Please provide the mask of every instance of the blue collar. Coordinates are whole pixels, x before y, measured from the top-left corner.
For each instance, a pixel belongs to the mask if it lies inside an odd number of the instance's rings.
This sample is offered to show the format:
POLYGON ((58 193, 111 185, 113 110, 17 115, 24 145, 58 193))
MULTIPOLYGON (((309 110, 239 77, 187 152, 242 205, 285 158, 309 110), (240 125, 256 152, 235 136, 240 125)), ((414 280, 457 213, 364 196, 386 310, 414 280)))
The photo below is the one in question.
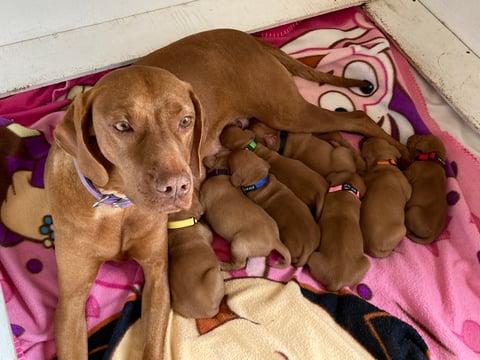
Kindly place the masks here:
POLYGON ((268 175, 266 176, 255 183, 251 185, 246 186, 242 186, 240 187, 243 193, 247 193, 249 192, 260 188, 266 184, 267 184, 268 180, 269 180, 269 176, 268 175))
POLYGON ((94 208, 99 206, 103 204, 110 205, 115 208, 123 208, 131 204, 131 201, 127 198, 120 198, 113 194, 102 194, 93 184, 90 179, 86 178, 81 172, 76 161, 74 159, 74 164, 78 174, 82 183, 85 187, 97 200, 92 206, 94 208))

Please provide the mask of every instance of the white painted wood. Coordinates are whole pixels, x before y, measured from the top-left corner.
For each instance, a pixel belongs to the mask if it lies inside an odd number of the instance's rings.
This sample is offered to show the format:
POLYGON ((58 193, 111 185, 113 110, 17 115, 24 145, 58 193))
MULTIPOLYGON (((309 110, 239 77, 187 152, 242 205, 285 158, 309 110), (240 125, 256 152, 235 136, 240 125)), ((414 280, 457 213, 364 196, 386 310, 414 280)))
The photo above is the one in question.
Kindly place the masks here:
MULTIPOLYGON (((249 32, 256 31, 327 12, 360 4, 366 2, 359 0, 198 0, 163 8, 164 1, 159 1, 159 9, 107 21, 9 44, 0 47, 0 97, 27 89, 61 81, 97 71, 129 63, 151 51, 184 36, 203 30, 221 27, 235 28, 249 32)), ((79 5, 90 4, 99 2, 99 0, 83 0, 79 5)), ((43 19, 40 27, 52 20, 52 14, 50 18, 43 19)), ((35 0, 17 0, 25 1, 29 4, 40 3, 35 0)), ((128 3, 138 4, 127 0, 122 0, 119 5, 128 3)))
MULTIPOLYGON (((373 20, 394 40, 423 76, 427 78, 449 103, 476 131, 480 131, 480 103, 478 99, 478 92, 480 88, 480 58, 468 48, 425 7, 420 1, 404 0, 374 0, 365 5, 365 9, 373 20)), ((456 3, 455 8, 461 5, 456 3)), ((478 32, 471 28, 471 31, 478 32)))
POLYGON ((465 43, 471 50, 475 52, 477 56, 480 56, 480 37, 479 33, 480 27, 480 0, 462 0, 457 2, 449 0, 420 0, 430 11, 436 17, 465 43))
POLYGON ((16 353, 13 343, 10 325, 7 314, 5 304, 3 293, 0 287, 0 359, 5 360, 17 360, 16 353))
POLYGON ((43 1, 27 0, 1 0, 0 5, 0 45, 9 44, 96 24, 163 8, 170 6, 188 2, 188 0, 141 0, 137 1, 123 0, 92 0, 76 1, 54 0, 43 1))

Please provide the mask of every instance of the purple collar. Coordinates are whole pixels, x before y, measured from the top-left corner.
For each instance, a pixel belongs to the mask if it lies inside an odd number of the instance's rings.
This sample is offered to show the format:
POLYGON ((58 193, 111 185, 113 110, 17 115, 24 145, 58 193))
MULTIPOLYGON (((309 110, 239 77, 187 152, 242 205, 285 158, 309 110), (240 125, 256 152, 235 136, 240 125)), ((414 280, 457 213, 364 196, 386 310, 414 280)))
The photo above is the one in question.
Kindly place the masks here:
POLYGON ((82 174, 80 170, 76 161, 74 159, 74 164, 78 174, 82 183, 85 187, 97 200, 92 206, 94 208, 104 204, 106 205, 110 205, 115 208, 123 208, 131 204, 131 201, 127 198, 120 198, 113 194, 103 194, 99 191, 95 187, 91 181, 82 174))

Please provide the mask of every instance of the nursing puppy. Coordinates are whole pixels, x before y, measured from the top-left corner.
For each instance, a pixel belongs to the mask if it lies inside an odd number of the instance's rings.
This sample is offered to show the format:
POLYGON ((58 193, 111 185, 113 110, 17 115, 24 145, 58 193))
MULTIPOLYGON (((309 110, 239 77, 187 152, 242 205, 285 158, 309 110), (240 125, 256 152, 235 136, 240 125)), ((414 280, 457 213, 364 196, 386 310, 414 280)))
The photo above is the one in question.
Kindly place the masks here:
POLYGON ((277 152, 282 155, 299 160, 309 167, 323 176, 326 176, 332 172, 346 171, 355 172, 358 166, 361 170, 364 166, 362 160, 357 166, 356 161, 357 155, 351 146, 347 146, 346 141, 337 132, 330 135, 330 141, 318 137, 310 133, 291 133, 274 129, 261 122, 257 121, 252 124, 250 128, 255 134, 256 141, 265 145, 270 149, 277 152))
POLYGON ((411 195, 411 186, 402 171, 398 168, 397 164, 400 154, 397 149, 381 138, 370 138, 362 144, 362 154, 366 161, 366 172, 364 176, 367 191, 362 200, 360 222, 364 243, 364 251, 369 255, 375 257, 384 257, 390 254, 406 234, 405 219, 405 206, 411 195))
POLYGON ((360 227, 360 208, 361 204, 360 197, 366 190, 363 180, 358 174, 349 172, 331 173, 327 178, 330 184, 330 190, 326 196, 324 208, 320 220, 322 235, 320 246, 309 258, 308 265, 312 276, 322 284, 330 291, 339 291, 342 287, 356 284, 363 278, 370 265, 368 258, 364 254, 362 233, 360 227))
POLYGON ((264 208, 276 222, 278 226, 281 240, 288 248, 292 257, 292 263, 296 266, 303 266, 311 254, 318 246, 320 239, 319 228, 308 208, 290 189, 279 181, 273 174, 269 174, 269 163, 252 152, 243 150, 233 150, 228 159, 231 175, 231 181, 234 186, 240 187, 246 196, 264 208))
POLYGON ((199 221, 204 213, 204 209, 199 199, 199 191, 195 188, 190 209, 170 214, 168 223, 169 277, 171 296, 171 305, 173 310, 185 317, 194 318, 208 318, 216 315, 225 292, 223 278, 219 262, 211 246, 213 236, 210 227, 199 221))
POLYGON ((232 150, 243 149, 247 148, 268 162, 270 166, 269 172, 274 175, 281 183, 285 185, 302 201, 307 205, 316 219, 319 220, 323 206, 325 195, 328 188, 328 184, 324 177, 301 162, 301 161, 283 156, 261 144, 254 142, 255 134, 252 130, 243 130, 237 126, 227 126, 221 134, 220 139, 222 145, 232 150))
POLYGON ((448 210, 446 194, 446 174, 444 169, 446 152, 444 145, 438 138, 433 135, 412 135, 407 142, 407 146, 411 154, 413 161, 405 172, 407 178, 412 187, 412 194, 406 206, 406 212, 405 216, 407 231, 407 237, 416 242, 423 243, 430 243, 441 233, 444 228, 448 210))
POLYGON ((231 253, 231 262, 222 262, 222 270, 235 270, 246 267, 248 257, 266 257, 274 250, 278 251, 283 258, 283 262, 279 264, 271 264, 271 266, 283 268, 289 266, 291 262, 290 252, 280 240, 279 230, 275 221, 265 210, 249 199, 236 187, 230 182, 230 178, 227 159, 230 151, 222 150, 216 155, 212 155, 203 160, 208 169, 207 178, 203 183, 201 189, 201 198, 205 208, 205 218, 213 230, 230 243, 231 253))

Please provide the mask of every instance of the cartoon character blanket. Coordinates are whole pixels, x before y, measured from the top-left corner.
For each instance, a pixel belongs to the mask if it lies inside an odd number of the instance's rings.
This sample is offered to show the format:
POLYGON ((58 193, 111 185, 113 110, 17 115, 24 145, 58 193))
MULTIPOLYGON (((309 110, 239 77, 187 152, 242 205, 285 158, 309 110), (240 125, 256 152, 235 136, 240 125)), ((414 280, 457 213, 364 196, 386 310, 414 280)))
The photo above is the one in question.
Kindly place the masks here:
MULTIPOLYGON (((226 295, 218 315, 210 319, 187 319, 171 312, 167 339, 167 358, 254 359, 374 358, 379 359, 472 359, 480 356, 480 200, 480 191, 475 183, 480 176, 480 162, 447 132, 441 131, 435 120, 431 118, 406 60, 381 32, 368 20, 359 8, 353 8, 265 31, 257 35, 319 70, 369 80, 374 86, 366 93, 315 84, 297 78, 298 88, 307 100, 322 107, 340 111, 358 109, 364 110, 387 131, 403 142, 412 133, 433 133, 442 139, 447 149, 448 200, 449 206, 448 222, 442 234, 431 245, 420 245, 404 238, 393 254, 383 259, 371 259, 371 267, 360 284, 337 293, 328 293, 302 268, 273 269, 268 266, 265 258, 251 258, 245 269, 225 274, 226 295)), ((36 360, 55 358, 53 318, 57 300, 54 225, 45 204, 43 185, 43 168, 54 128, 63 115, 65 106, 71 101, 66 97, 72 90, 94 84, 103 74, 98 74, 24 93, 0 100, 0 201, 1 211, 0 234, 0 281, 19 358, 36 360)), ((89 330, 90 359, 110 358, 122 359, 126 347, 134 346, 136 339, 136 321, 140 315, 140 294, 144 275, 134 261, 120 263, 108 262, 101 268, 87 301, 85 314, 89 330)), ((213 246, 220 260, 228 257, 228 243, 216 236, 213 246)))

